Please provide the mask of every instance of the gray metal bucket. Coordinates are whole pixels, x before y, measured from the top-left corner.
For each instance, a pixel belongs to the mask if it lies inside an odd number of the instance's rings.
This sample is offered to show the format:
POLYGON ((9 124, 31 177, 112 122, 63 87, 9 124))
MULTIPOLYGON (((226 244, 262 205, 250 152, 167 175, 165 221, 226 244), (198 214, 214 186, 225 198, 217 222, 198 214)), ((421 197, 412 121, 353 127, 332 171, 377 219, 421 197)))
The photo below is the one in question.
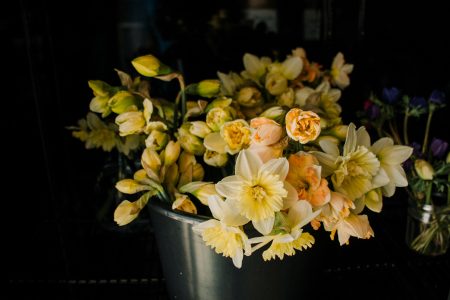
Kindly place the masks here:
POLYGON ((207 217, 199 216, 172 211, 169 206, 153 199, 148 204, 149 206, 164 275, 167 285, 168 292, 171 299, 193 299, 197 300, 232 299, 309 299, 313 294, 313 286, 319 279, 321 260, 316 258, 318 247, 302 251, 291 257, 285 257, 282 261, 278 259, 264 262, 261 255, 263 250, 259 250, 248 257, 244 256, 243 264, 241 269, 235 268, 231 259, 224 257, 205 245, 201 237, 192 231, 192 226, 209 219, 207 217))

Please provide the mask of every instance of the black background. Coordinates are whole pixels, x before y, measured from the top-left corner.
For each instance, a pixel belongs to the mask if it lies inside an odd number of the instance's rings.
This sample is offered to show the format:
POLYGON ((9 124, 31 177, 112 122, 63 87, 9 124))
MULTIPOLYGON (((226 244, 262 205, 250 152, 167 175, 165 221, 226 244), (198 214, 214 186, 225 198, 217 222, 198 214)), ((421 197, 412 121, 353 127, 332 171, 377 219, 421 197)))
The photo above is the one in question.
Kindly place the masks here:
MULTIPOLYGON (((86 114, 91 96, 87 80, 98 79, 118 84, 114 68, 132 72, 129 61, 139 54, 154 53, 166 63, 183 71, 188 82, 215 76, 215 71, 242 70, 241 57, 245 53, 283 57, 295 47, 304 47, 310 59, 329 66, 335 54, 342 50, 347 61, 355 65, 350 85, 344 92, 341 102, 345 123, 352 120, 371 90, 379 91, 386 86, 397 86, 407 94, 427 97, 433 89, 442 89, 450 96, 450 17, 443 1, 368 1, 361 0, 341 1, 268 1, 267 6, 276 10, 279 22, 277 33, 268 32, 263 25, 252 27, 243 22, 242 10, 249 5, 241 1, 118 1, 20 1, 2 3, 0 28, 2 61, 2 111, 4 177, 3 214, 6 218, 3 227, 7 237, 5 244, 8 280, 16 291, 24 291, 31 283, 40 293, 33 294, 37 299, 54 296, 49 290, 58 291, 59 299, 91 297, 72 288, 64 279, 161 278, 156 251, 153 246, 150 230, 145 222, 132 230, 118 230, 113 227, 111 217, 99 222, 98 211, 104 204, 95 184, 107 157, 99 150, 88 150, 65 129, 86 114), (306 40, 303 29, 303 10, 313 8, 322 12, 321 35, 317 41, 306 40), (221 9, 226 10, 229 17, 221 28, 214 30, 207 22, 221 9)), ((405 200, 397 196, 386 207, 387 229, 382 224, 378 227, 400 238, 403 228, 402 210, 405 200)), ((448 139, 448 108, 436 116, 433 128, 439 137, 448 139)), ((164 288, 158 285, 157 290, 134 288, 134 294, 161 297, 164 288)), ((364 254, 353 252, 358 257, 378 257, 365 246, 364 254)), ((98 295, 109 295, 108 289, 96 290, 98 295)), ((379 222, 386 222, 381 216, 370 215, 379 222)), ((355 261, 350 258, 341 265, 352 265, 355 261)), ((383 248, 386 254, 392 245, 388 243, 383 248)))

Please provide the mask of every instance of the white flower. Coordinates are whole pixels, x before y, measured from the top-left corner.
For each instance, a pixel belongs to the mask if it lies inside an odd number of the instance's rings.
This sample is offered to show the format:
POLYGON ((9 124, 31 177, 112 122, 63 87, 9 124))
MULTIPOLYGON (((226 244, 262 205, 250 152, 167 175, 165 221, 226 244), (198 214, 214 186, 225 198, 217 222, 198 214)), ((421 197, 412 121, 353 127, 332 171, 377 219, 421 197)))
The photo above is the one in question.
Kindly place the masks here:
POLYGON ((242 150, 238 156, 235 168, 235 175, 226 177, 216 184, 216 191, 228 200, 235 201, 238 208, 241 214, 252 221, 255 228, 263 234, 267 234, 272 230, 276 212, 291 205, 291 203, 297 200, 297 194, 295 190, 289 183, 285 182, 289 167, 287 159, 283 158, 272 159, 265 163, 255 154, 248 150, 242 150))
POLYGON ((226 257, 231 257, 234 265, 241 269, 244 251, 246 255, 251 255, 251 248, 246 235, 240 227, 248 222, 249 220, 241 215, 230 201, 224 201, 218 196, 210 196, 208 199, 208 204, 214 218, 216 218, 201 223, 193 227, 194 232, 201 234, 203 239, 207 245, 216 250, 216 253, 221 254, 226 257))

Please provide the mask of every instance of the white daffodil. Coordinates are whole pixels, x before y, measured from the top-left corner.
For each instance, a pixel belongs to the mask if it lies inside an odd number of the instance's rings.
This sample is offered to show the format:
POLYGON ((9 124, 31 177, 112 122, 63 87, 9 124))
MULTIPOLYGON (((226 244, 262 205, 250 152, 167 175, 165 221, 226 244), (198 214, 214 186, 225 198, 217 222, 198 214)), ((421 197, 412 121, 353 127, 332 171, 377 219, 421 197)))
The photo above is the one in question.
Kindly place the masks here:
POLYGON ((405 172, 401 164, 410 157, 413 151, 412 147, 398 145, 394 145, 392 138, 381 138, 372 145, 370 149, 377 157, 380 162, 380 166, 385 172, 389 178, 389 180, 382 188, 383 196, 389 197, 393 195, 396 187, 404 187, 408 185, 408 183, 405 172))
POLYGON ((337 146, 333 143, 326 140, 321 141, 320 144, 324 152, 315 151, 311 153, 316 156, 322 166, 322 176, 326 177, 330 175, 335 190, 347 195, 351 199, 359 198, 370 190, 374 188, 373 180, 376 179, 382 182, 387 182, 386 174, 380 174, 380 163, 375 155, 368 148, 368 144, 370 147, 370 138, 367 142, 368 135, 364 128, 360 128, 357 133, 355 124, 350 124, 348 128, 346 141, 345 142, 342 155, 341 155, 337 146), (375 178, 377 174, 381 178, 375 178))
POLYGON ((255 154, 251 151, 247 150, 242 150, 238 156, 235 167, 235 175, 226 177, 216 184, 216 188, 217 192, 228 200, 235 201, 240 213, 247 218, 251 220, 255 228, 262 234, 268 234, 272 230, 275 218, 275 213, 292 205, 297 199, 297 193, 293 187, 285 181, 288 172, 289 166, 287 159, 283 158, 272 159, 265 163, 255 154))
POLYGON ((232 201, 224 201, 218 196, 210 196, 208 199, 208 204, 214 218, 196 225, 193 228, 194 232, 200 234, 205 243, 216 251, 216 253, 221 254, 226 257, 231 257, 234 265, 238 268, 241 268, 244 252, 247 256, 251 254, 251 248, 246 235, 241 227, 250 221, 248 219, 241 215, 232 201))
POLYGON ((301 250, 310 247, 314 244, 315 240, 309 233, 303 232, 302 227, 317 217, 320 212, 320 210, 313 212, 311 204, 305 200, 301 200, 296 202, 293 206, 289 208, 287 215, 282 212, 278 213, 279 221, 273 229, 274 234, 250 239, 250 244, 259 244, 252 248, 252 252, 271 242, 271 246, 263 252, 263 258, 265 261, 273 259, 277 256, 281 259, 283 259, 285 255, 291 256, 295 254, 295 250, 301 250))
POLYGON ((337 86, 341 89, 343 89, 349 85, 350 84, 350 80, 348 74, 350 74, 353 70, 353 64, 345 64, 344 56, 340 51, 335 57, 332 63, 331 70, 332 83, 337 86))

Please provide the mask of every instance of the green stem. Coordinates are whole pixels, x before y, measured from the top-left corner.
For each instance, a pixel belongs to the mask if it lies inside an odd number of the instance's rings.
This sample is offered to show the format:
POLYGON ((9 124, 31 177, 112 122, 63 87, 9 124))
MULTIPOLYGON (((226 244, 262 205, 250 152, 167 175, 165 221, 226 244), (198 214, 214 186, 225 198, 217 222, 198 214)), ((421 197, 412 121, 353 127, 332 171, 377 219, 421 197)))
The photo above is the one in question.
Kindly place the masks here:
POLYGON ((410 144, 409 143, 408 134, 408 127, 409 111, 409 107, 407 107, 405 112, 403 126, 403 137, 406 145, 410 144))
POLYGON ((426 193, 425 204, 427 204, 431 205, 432 203, 431 199, 432 185, 432 181, 428 181, 424 182, 426 183, 426 193))
POLYGON ((424 139, 422 147, 422 154, 425 154, 427 150, 428 141, 429 137, 429 132, 430 130, 432 117, 434 110, 430 106, 429 111, 426 126, 425 132, 424 139))
POLYGON ((397 131, 395 130, 393 125, 390 119, 388 123, 389 127, 389 128, 396 144, 402 144, 399 136, 398 135, 397 131))

